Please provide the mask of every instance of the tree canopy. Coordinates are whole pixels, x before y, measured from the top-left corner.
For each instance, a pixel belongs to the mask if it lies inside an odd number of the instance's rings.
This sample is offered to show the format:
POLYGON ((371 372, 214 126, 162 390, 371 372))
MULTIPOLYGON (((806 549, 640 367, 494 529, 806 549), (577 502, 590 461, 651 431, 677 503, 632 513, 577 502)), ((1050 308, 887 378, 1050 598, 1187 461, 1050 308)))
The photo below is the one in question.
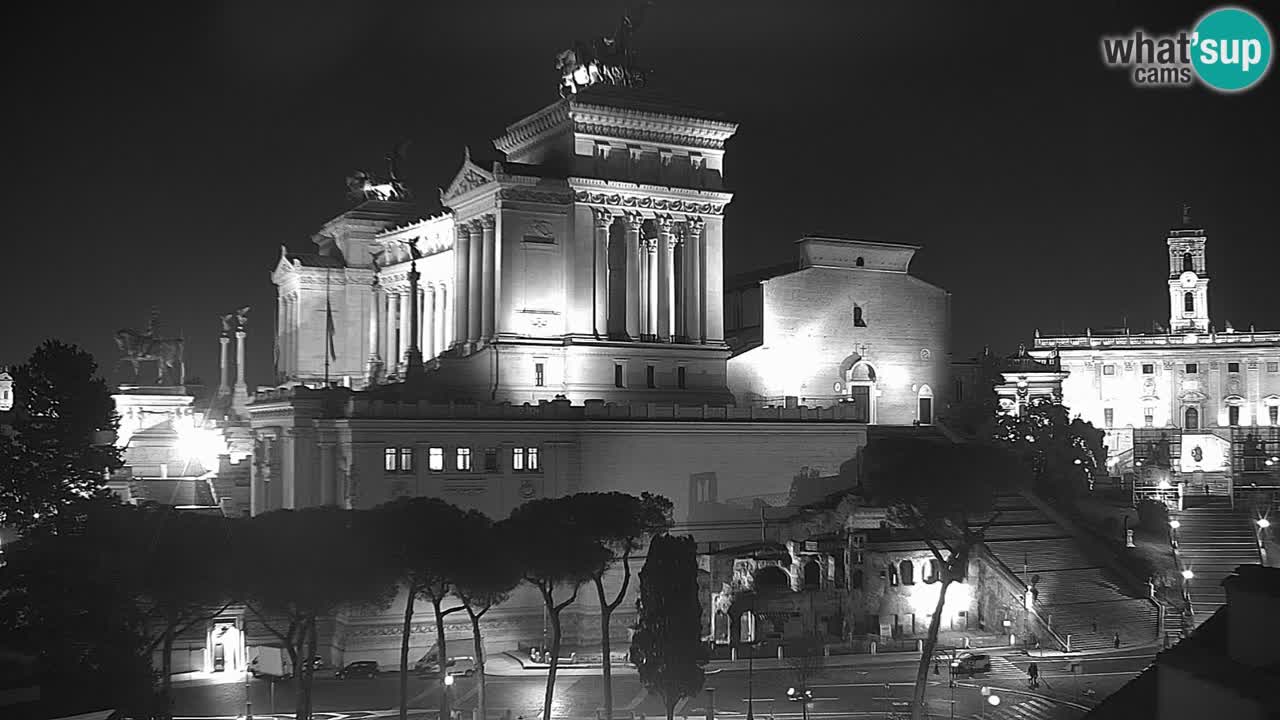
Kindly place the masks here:
POLYGON ((691 697, 702 689, 705 677, 703 667, 709 659, 708 647, 701 640, 701 623, 702 609, 698 592, 698 569, 695 543, 690 536, 674 537, 666 534, 655 537, 649 545, 648 556, 640 574, 640 596, 637 602, 638 620, 630 651, 631 662, 637 667, 641 683, 663 697, 669 720, 673 717, 675 705, 683 698, 691 697))
POLYGON ((26 362, 13 369, 15 403, 8 432, 0 432, 0 523, 23 530, 50 518, 77 501, 106 494, 105 472, 121 466, 121 451, 112 444, 118 423, 111 394, 104 380, 97 376, 98 367, 92 356, 79 348, 50 339, 36 349, 26 362))
POLYGON ((1031 473, 1036 491, 1052 498, 1069 498, 1091 488, 1095 479, 1106 474, 1107 451, 1104 432, 1079 418, 1071 419, 1068 408, 1058 402, 1043 398, 1031 401, 1019 415, 1003 414, 997 418, 993 437, 997 444, 1013 452, 1024 462, 1031 473))

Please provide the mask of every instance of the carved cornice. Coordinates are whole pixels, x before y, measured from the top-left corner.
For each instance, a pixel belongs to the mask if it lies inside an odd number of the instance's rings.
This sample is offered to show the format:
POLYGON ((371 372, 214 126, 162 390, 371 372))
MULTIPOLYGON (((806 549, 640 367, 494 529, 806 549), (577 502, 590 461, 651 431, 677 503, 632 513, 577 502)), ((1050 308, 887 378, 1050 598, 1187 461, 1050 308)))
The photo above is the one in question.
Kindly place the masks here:
POLYGON ((585 103, 573 100, 569 114, 576 132, 615 138, 645 141, 661 144, 714 149, 723 149, 725 143, 737 130, 737 124, 721 121, 675 114, 585 103))
POLYGON ((569 118, 569 106, 567 101, 561 101, 553 104, 507 127, 506 134, 494 140, 493 144, 496 149, 508 155, 526 146, 548 131, 567 122, 569 118))
POLYGON ((566 205, 572 203, 574 199, 573 193, 569 192, 538 191, 525 188, 503 188, 498 194, 499 198, 503 200, 549 204, 566 205))
POLYGON ((471 161, 468 150, 462 166, 451 183, 447 190, 441 192, 441 200, 445 205, 449 201, 466 194, 484 185, 494 182, 494 176, 487 172, 471 161))
POLYGON ((724 215, 725 204, 684 200, 675 200, 608 192, 577 191, 573 196, 576 201, 588 204, 622 208, 685 213, 694 213, 702 215, 724 215))

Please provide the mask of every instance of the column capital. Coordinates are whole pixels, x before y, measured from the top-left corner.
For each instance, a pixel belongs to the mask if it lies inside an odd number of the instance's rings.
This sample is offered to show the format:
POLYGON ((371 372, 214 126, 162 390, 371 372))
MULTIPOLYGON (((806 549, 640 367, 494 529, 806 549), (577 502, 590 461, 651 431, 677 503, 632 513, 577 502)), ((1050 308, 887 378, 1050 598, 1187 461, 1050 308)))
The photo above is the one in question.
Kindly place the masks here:
POLYGON ((639 231, 645 219, 638 213, 624 213, 624 220, 626 223, 629 230, 634 231, 639 231))
POLYGON ((593 215, 596 229, 607 229, 613 222, 616 216, 609 210, 604 208, 591 207, 593 215))
POLYGON ((235 333, 237 339, 242 340, 247 337, 247 332, 242 329, 238 329, 235 333))
POLYGON ((469 222, 462 222, 455 225, 456 236, 461 240, 469 240, 469 222))
POLYGON ((686 216, 686 225, 690 232, 697 234, 702 232, 705 222, 700 216, 686 216))
POLYGON ((674 231, 675 219, 668 215, 658 215, 654 219, 660 233, 663 235, 669 235, 674 231))
POLYGON ((486 214, 480 216, 477 222, 478 222, 480 228, 486 230, 493 230, 496 226, 496 216, 493 214, 486 214))

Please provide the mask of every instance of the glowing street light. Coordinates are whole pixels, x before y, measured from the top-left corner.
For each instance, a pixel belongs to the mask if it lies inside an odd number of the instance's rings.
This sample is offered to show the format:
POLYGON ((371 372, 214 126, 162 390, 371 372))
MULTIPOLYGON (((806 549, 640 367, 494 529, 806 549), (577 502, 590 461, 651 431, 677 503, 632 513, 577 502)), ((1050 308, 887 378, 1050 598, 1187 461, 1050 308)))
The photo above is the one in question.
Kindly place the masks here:
POLYGON ((1170 521, 1170 527, 1175 530, 1180 529, 1180 521, 1175 519, 1170 521))
POLYGON ((1266 517, 1256 520, 1257 528, 1264 530, 1270 527, 1270 522, 1266 517))
POLYGON ((1254 521, 1257 527, 1257 539, 1259 548, 1265 550, 1264 534, 1271 524, 1267 517, 1261 517, 1254 521))
POLYGON ((455 681, 454 675, 446 675, 443 683, 447 686, 452 686, 455 681))
POLYGON ((1193 571, 1189 568, 1182 570, 1181 575, 1185 581, 1189 581, 1193 579, 1194 575, 1193 571))

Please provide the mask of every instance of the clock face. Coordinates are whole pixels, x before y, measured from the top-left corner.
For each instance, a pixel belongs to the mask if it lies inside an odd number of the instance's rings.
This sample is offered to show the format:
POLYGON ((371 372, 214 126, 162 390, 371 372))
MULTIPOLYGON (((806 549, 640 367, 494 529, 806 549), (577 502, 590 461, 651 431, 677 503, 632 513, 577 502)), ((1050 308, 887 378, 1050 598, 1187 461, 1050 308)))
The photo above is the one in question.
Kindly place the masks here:
POLYGON ((1195 273, 1190 271, 1188 271, 1181 274, 1180 279, 1181 285, 1186 288, 1193 288, 1197 283, 1198 279, 1195 273))

